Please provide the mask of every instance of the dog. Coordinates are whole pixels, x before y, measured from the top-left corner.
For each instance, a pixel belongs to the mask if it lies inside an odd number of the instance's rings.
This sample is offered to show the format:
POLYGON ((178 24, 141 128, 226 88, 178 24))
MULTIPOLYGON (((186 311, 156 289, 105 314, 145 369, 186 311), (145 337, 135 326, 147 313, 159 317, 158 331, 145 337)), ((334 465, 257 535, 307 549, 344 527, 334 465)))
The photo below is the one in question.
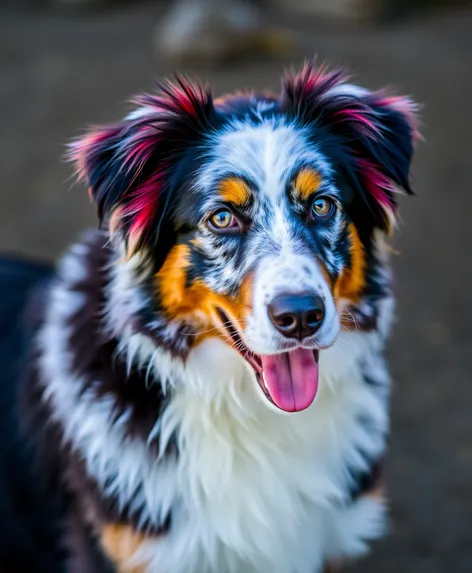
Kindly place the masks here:
POLYGON ((0 266, 2 375, 0 469, 0 569, 6 571, 157 573, 316 573, 365 553, 369 542, 383 535, 386 521, 382 469, 389 429, 389 376, 384 354, 394 308, 388 240, 395 226, 398 192, 410 193, 409 173, 417 131, 417 107, 410 99, 367 90, 351 83, 344 73, 311 63, 284 77, 281 95, 241 93, 214 99, 209 89, 180 76, 133 100, 133 110, 119 123, 91 131, 71 144, 69 154, 97 209, 100 226, 73 245, 56 266, 4 257, 0 266))

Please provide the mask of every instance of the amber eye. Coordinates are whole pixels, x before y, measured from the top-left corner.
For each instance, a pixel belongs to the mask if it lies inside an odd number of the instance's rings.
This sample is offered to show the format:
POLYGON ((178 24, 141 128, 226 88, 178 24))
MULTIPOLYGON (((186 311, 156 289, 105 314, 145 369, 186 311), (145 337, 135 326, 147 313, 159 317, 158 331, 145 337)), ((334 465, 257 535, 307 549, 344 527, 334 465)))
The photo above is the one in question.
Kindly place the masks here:
POLYGON ((220 209, 214 213, 209 217, 208 222, 209 226, 214 230, 218 231, 231 230, 237 231, 239 228, 238 222, 232 213, 227 209, 220 209))
POLYGON ((333 213, 335 206, 334 201, 329 198, 325 197, 319 197, 313 202, 312 211, 313 215, 317 217, 326 217, 333 213))

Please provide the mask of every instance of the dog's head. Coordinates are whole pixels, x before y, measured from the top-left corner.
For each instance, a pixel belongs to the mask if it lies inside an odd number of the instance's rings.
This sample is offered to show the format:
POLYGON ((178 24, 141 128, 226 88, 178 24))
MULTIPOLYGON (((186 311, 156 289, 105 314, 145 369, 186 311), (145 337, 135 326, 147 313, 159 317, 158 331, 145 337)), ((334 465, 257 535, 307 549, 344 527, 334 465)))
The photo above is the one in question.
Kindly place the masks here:
POLYGON ((307 64, 299 74, 286 76, 281 96, 240 94, 213 101, 209 91, 178 78, 175 84, 162 84, 158 95, 145 95, 136 99, 137 108, 122 123, 93 132, 73 145, 73 155, 97 205, 100 218, 120 242, 127 257, 146 260, 148 290, 152 293, 152 309, 168 346, 186 354, 208 337, 222 337, 252 368, 263 393, 271 403, 285 411, 300 411, 311 405, 318 387, 318 351, 333 344, 343 324, 345 308, 359 304, 371 294, 375 269, 375 232, 389 233, 394 225, 397 191, 410 191, 408 177, 415 131, 413 104, 407 99, 364 90, 347 82, 340 71, 330 72, 307 64))

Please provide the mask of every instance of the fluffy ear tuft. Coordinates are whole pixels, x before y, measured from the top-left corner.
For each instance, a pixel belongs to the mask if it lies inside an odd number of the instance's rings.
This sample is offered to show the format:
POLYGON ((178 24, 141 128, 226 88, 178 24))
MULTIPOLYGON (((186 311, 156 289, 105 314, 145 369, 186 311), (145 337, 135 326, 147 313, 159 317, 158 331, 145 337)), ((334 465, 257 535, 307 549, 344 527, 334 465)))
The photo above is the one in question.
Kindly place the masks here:
POLYGON ((127 251, 130 256, 144 247, 150 247, 156 244, 160 226, 170 199, 171 187, 170 179, 173 166, 192 142, 196 141, 210 124, 214 111, 211 92, 181 77, 177 77, 175 81, 159 84, 157 94, 142 94, 132 101, 137 107, 119 124, 97 129, 73 142, 69 147, 69 159, 75 163, 78 177, 86 182, 91 196, 95 202, 101 224, 107 220, 111 233, 120 231, 126 243, 127 251))
POLYGON ((289 73, 284 80, 281 101, 282 108, 300 121, 320 128, 335 136, 337 144, 347 152, 349 176, 353 185, 365 199, 375 216, 376 225, 390 232, 395 219, 396 195, 400 189, 410 194, 409 174, 414 142, 418 137, 417 122, 417 106, 409 98, 388 96, 384 91, 372 92, 349 83, 346 75, 340 70, 329 71, 324 66, 316 67, 314 62, 306 63, 299 73, 289 73))

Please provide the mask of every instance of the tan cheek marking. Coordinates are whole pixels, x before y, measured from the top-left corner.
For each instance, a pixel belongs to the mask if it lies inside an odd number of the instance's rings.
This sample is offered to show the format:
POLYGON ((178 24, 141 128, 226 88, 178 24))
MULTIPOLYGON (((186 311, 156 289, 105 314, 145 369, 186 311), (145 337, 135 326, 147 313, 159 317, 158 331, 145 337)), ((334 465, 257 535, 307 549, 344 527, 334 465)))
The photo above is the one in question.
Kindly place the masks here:
MULTIPOLYGON (((215 293, 205 285, 198 281, 191 286, 186 292, 185 296, 192 301, 192 307, 190 312, 181 314, 193 315, 197 315, 201 322, 202 317, 205 317, 203 324, 214 326, 216 324, 220 324, 216 314, 216 307, 221 308, 238 329, 243 329, 246 322, 246 317, 251 306, 252 284, 252 276, 249 276, 244 279, 237 297, 232 298, 219 294, 215 293)), ((196 337, 195 342, 197 343, 208 337, 220 335, 226 338, 226 333, 222 333, 216 330, 209 330, 196 337)))
POLYGON ((351 223, 349 227, 351 242, 351 266, 342 272, 335 286, 334 293, 335 297, 349 300, 353 302, 357 302, 365 285, 365 256, 364 249, 359 237, 356 227, 351 223))
POLYGON ((295 180, 294 184, 294 188, 295 194, 303 200, 306 200, 310 198, 310 196, 318 190, 321 184, 321 177, 319 173, 311 169, 302 169, 298 174, 295 180))
POLYGON ((163 306, 170 318, 190 317, 196 315, 208 317, 211 313, 211 309, 220 297, 214 293, 205 285, 198 280, 194 282, 188 288, 186 285, 187 271, 189 266, 189 247, 185 245, 178 245, 173 247, 166 259, 162 267, 156 276, 156 286, 160 293, 163 306))
MULTIPOLYGON (((245 277, 242 283, 238 294, 235 298, 231 298, 217 294, 206 288, 206 295, 201 302, 201 311, 206 313, 211 324, 220 326, 220 322, 216 319, 215 312, 215 307, 220 307, 238 330, 243 331, 246 325, 246 318, 252 307, 252 298, 253 276, 252 274, 245 277)), ((218 330, 210 330, 196 337, 196 344, 211 336, 219 336, 232 345, 233 343, 226 331, 221 331, 218 327, 218 330)))
POLYGON ((219 192, 220 190, 220 196, 223 201, 232 203, 237 206, 242 206, 247 203, 251 195, 251 191, 244 181, 235 177, 225 179, 221 182, 219 192))
MULTIPOLYGON (((244 321, 251 304, 252 294, 252 275, 248 275, 242 283, 238 296, 233 299, 220 294, 215 293, 200 281, 196 281, 190 286, 186 287, 186 278, 188 266, 189 247, 185 245, 178 245, 173 247, 160 270, 155 277, 156 287, 160 293, 163 306, 170 318, 193 318, 195 322, 204 326, 214 326, 217 321, 215 314, 215 307, 221 307, 230 318, 237 321, 240 327, 244 327, 244 321)), ((195 341, 199 341, 209 336, 215 336, 217 332, 212 330, 199 336, 195 341)))
POLYGON ((146 565, 130 565, 130 561, 145 540, 151 538, 135 531, 128 525, 109 524, 103 528, 100 537, 101 546, 117 568, 117 573, 144 573, 146 569, 146 565))
POLYGON ((156 276, 156 285, 161 297, 164 308, 168 311, 169 315, 174 316, 191 310, 193 302, 187 299, 185 286, 187 269, 189 265, 188 259, 190 251, 188 246, 184 245, 176 245, 171 250, 167 256, 162 267, 156 276))

